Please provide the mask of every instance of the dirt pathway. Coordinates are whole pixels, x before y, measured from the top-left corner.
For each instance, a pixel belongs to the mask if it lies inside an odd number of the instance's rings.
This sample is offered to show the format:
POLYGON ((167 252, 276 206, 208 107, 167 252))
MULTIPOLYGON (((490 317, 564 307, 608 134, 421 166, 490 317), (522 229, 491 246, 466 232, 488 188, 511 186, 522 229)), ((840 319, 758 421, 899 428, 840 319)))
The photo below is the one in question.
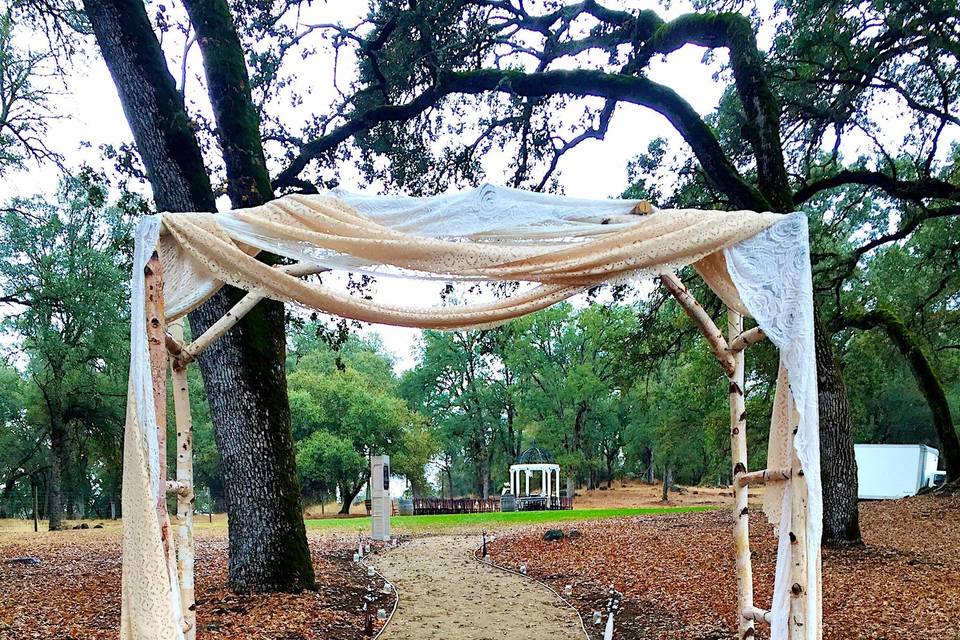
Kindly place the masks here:
POLYGON ((457 640, 582 640, 583 636, 576 613, 561 603, 553 593, 537 583, 476 562, 471 556, 477 544, 477 536, 446 535, 418 538, 374 560, 374 565, 399 589, 400 605, 384 636, 384 640, 422 640, 431 638, 457 640))

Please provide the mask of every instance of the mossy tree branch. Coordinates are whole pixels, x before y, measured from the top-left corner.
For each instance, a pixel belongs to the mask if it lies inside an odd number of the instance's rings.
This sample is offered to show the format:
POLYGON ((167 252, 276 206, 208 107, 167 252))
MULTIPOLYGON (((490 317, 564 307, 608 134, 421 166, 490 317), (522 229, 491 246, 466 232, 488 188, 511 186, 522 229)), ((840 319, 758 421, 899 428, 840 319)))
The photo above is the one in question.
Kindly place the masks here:
POLYGON ((643 77, 614 74, 593 70, 561 70, 536 73, 496 69, 480 69, 466 72, 450 72, 439 75, 437 83, 406 104, 376 107, 354 117, 333 131, 304 145, 299 155, 273 182, 277 189, 289 186, 309 161, 333 149, 348 138, 381 123, 406 121, 434 106, 440 99, 448 95, 499 92, 524 97, 543 97, 556 95, 593 96, 647 107, 666 117, 690 145, 709 178, 739 207, 758 210, 770 210, 771 204, 743 178, 724 152, 713 132, 689 103, 670 88, 643 77))
POLYGON ((830 176, 809 183, 798 189, 794 197, 797 203, 803 203, 822 191, 853 184, 862 186, 879 188, 888 195, 895 198, 916 201, 930 198, 935 199, 946 199, 960 202, 960 187, 943 180, 932 178, 923 178, 915 180, 904 180, 876 171, 847 169, 830 176))
POLYGON ((613 102, 625 102, 648 107, 665 116, 690 145, 709 179, 738 206, 751 209, 789 211, 793 209, 792 195, 784 163, 780 132, 779 108, 766 80, 763 64, 750 23, 744 16, 734 13, 687 14, 667 23, 652 11, 628 12, 612 10, 590 0, 533 16, 522 7, 503 2, 474 1, 464 5, 499 9, 511 16, 500 29, 516 28, 540 34, 548 39, 541 51, 524 49, 540 59, 538 72, 530 73, 494 68, 459 71, 441 70, 436 81, 407 103, 376 105, 351 115, 343 125, 303 145, 288 167, 274 181, 274 188, 292 187, 307 164, 355 135, 361 134, 382 123, 410 121, 449 95, 498 91, 526 97, 548 97, 556 95, 604 97, 613 102), (751 186, 741 177, 711 131, 695 111, 670 88, 637 75, 655 54, 669 54, 686 44, 729 49, 737 88, 750 129, 749 137, 757 163, 759 190, 751 186), (594 49, 606 50, 628 44, 634 51, 629 62, 617 74, 586 70, 568 71, 543 71, 552 61, 594 49), (562 41, 559 34, 568 32, 571 22, 586 13, 603 25, 583 38, 562 41))
POLYGON ((791 188, 785 166, 780 131, 780 107, 767 81, 763 58, 759 51, 753 29, 746 17, 737 13, 690 13, 664 23, 638 51, 639 61, 644 67, 654 54, 666 55, 688 44, 711 48, 727 48, 738 95, 749 125, 746 130, 757 164, 758 189, 777 211, 789 212, 794 208, 791 188))
POLYGON ((184 4, 197 36, 197 41, 201 50, 208 89, 217 125, 217 137, 223 151, 228 181, 227 189, 233 206, 237 208, 254 206, 271 200, 273 195, 261 141, 260 120, 252 98, 244 54, 229 6, 223 0, 186 0, 184 4))
POLYGON ((846 326, 867 330, 879 329, 883 331, 906 360, 929 407, 932 415, 933 425, 939 440, 949 482, 960 478, 960 443, 945 390, 936 371, 933 363, 920 337, 905 324, 891 308, 880 306, 873 310, 848 312, 838 319, 836 324, 840 327, 846 326))

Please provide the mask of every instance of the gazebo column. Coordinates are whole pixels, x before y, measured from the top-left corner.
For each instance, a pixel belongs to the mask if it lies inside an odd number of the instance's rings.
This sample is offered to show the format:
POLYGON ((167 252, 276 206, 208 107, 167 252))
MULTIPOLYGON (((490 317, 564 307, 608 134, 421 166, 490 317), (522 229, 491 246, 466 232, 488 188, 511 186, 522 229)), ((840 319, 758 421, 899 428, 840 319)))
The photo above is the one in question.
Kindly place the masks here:
POLYGON ((546 497, 546 505, 548 509, 550 507, 551 487, 551 476, 552 474, 549 468, 544 468, 543 471, 544 484, 543 491, 546 497))
POLYGON ((555 490, 555 496, 559 501, 560 495, 560 469, 558 466, 555 471, 556 471, 556 482, 554 492, 555 490))
POLYGON ((531 474, 529 470, 525 470, 525 495, 530 496, 530 478, 531 474))

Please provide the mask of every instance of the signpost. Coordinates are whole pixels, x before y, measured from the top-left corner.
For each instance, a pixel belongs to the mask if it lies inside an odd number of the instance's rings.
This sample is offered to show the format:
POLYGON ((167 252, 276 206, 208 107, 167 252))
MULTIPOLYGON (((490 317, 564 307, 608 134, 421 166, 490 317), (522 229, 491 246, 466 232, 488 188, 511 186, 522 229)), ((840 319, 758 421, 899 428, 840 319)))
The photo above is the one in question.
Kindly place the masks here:
POLYGON ((390 540, 391 534, 390 520, 391 516, 391 497, 389 489, 390 474, 389 455, 371 457, 371 498, 372 536, 374 540, 385 541, 390 540))

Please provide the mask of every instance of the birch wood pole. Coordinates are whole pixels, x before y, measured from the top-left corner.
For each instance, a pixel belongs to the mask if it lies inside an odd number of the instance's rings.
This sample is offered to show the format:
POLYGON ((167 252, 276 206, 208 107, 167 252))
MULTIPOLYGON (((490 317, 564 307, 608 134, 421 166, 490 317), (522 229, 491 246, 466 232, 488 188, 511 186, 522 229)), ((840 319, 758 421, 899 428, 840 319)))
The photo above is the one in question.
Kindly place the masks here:
POLYGON ((805 640, 806 619, 809 593, 805 586, 807 582, 806 532, 807 522, 807 484, 799 460, 794 452, 792 462, 792 478, 790 488, 791 497, 790 548, 790 567, 791 585, 790 610, 788 632, 790 640, 805 640))
POLYGON ((764 333, 758 325, 741 333, 730 340, 729 347, 729 351, 743 351, 747 347, 760 341, 766 337, 764 333))
MULTIPOLYGON (((737 311, 727 308, 727 335, 726 339, 706 312, 674 274, 661 274, 661 281, 705 337, 729 377, 730 428, 734 497, 734 538, 738 599, 738 638, 744 640, 755 636, 754 622, 771 622, 771 612, 754 607, 752 569, 749 541, 749 517, 748 504, 749 486, 790 481, 791 501, 791 592, 789 628, 789 640, 803 640, 810 595, 806 592, 806 564, 807 487, 801 467, 794 452, 790 468, 762 470, 750 473, 747 468, 747 452, 744 371, 744 349, 766 337, 758 326, 743 332, 743 318, 737 311)), ((822 633, 822 624, 817 630, 822 633)))
MULTIPOLYGON (((730 423, 731 450, 733 470, 734 506, 734 538, 738 599, 739 638, 743 639, 754 636, 754 617, 748 618, 742 613, 754 610, 753 598, 752 565, 749 544, 749 532, 748 487, 739 482, 739 477, 747 473, 747 460, 746 417, 744 395, 744 352, 740 350, 732 353, 734 367, 729 379, 730 423)), ((728 339, 732 341, 742 333, 743 318, 736 310, 727 308, 728 339)))
POLYGON ((764 485, 779 482, 790 481, 793 472, 791 468, 784 468, 782 469, 768 469, 740 474, 737 478, 737 483, 741 486, 764 485))
MULTIPOLYGON (((195 494, 194 490, 192 424, 186 364, 182 364, 175 358, 170 358, 177 437, 177 514, 179 520, 177 530, 177 565, 184 618, 184 630, 185 640, 195 640, 196 634, 195 590, 194 572, 195 558, 193 527, 195 494)), ((170 335, 181 344, 183 339, 183 320, 180 319, 170 324, 170 335)))
MULTIPOLYGON (((188 345, 184 345, 181 339, 168 339, 167 343, 171 351, 179 361, 184 366, 195 359, 207 348, 231 329, 265 297, 259 293, 248 293, 202 334, 198 336, 188 345)), ((278 266, 277 269, 289 275, 300 277, 322 273, 330 269, 309 263, 297 263, 295 264, 278 266)))
POLYGON ((163 284, 162 267, 158 256, 155 251, 144 269, 145 278, 147 334, 157 434, 159 466, 157 510, 165 552, 169 555, 169 520, 166 507, 167 479, 166 438, 166 371, 167 367, 166 330, 164 315, 163 284))
MULTIPOLYGON (((166 380, 168 361, 166 342, 166 327, 164 310, 163 279, 162 266, 155 251, 144 270, 145 277, 147 334, 157 433, 159 462, 157 514, 161 535, 161 541, 166 559, 168 575, 177 577, 179 581, 166 501, 168 486, 167 477, 166 444, 166 380)), ((186 633, 181 601, 180 620, 186 633)))
POLYGON ((664 273, 659 276, 662 283, 674 297, 701 332, 707 340, 712 351, 729 377, 734 371, 734 358, 722 333, 704 309, 678 278, 673 273, 664 273))

